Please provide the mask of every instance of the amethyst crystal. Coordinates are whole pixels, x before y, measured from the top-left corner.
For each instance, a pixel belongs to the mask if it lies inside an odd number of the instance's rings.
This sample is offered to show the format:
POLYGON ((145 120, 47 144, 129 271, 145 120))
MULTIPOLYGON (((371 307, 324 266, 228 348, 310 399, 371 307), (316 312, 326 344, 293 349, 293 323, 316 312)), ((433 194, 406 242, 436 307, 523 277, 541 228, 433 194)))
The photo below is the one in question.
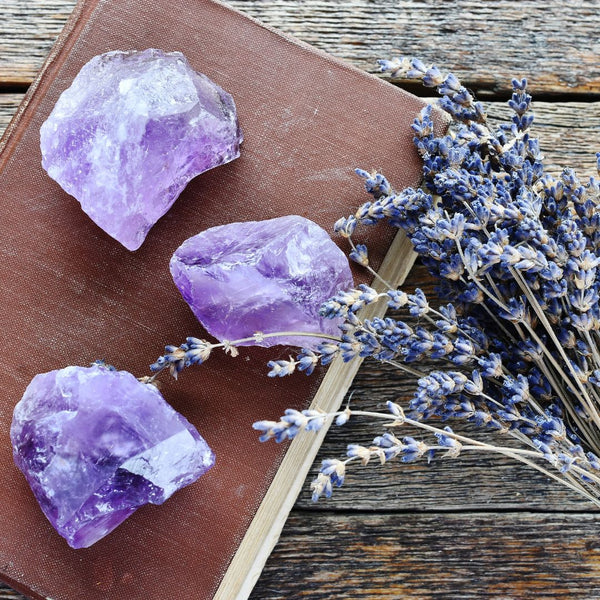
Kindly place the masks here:
POLYGON ((95 365, 90 367, 69 367, 35 376, 15 409, 10 433, 15 462, 24 474, 46 517, 73 548, 88 547, 109 533, 144 503, 161 504, 177 490, 193 482, 214 464, 214 456, 207 444, 188 421, 167 404, 155 386, 142 383, 129 373, 95 365))
POLYGON ((189 181, 198 174, 237 158, 242 137, 232 97, 204 75, 194 71, 181 53, 150 49, 140 52, 110 52, 95 57, 82 68, 70 87, 62 94, 41 130, 42 164, 50 176, 79 201, 83 210, 103 229, 130 250, 139 248, 149 230, 170 207, 189 181))
MULTIPOLYGON (((208 332, 220 340, 232 341, 251 336, 256 333, 293 332, 316 332, 339 336, 338 321, 319 317, 320 306, 339 290, 352 287, 353 281, 347 258, 323 229, 308 219, 298 216, 286 216, 264 221, 235 223, 211 228, 185 241, 176 251, 171 259, 170 268, 175 282, 187 303, 208 332)), ((266 346, 285 344, 314 348, 323 339, 294 336, 278 336, 248 343, 266 346)))

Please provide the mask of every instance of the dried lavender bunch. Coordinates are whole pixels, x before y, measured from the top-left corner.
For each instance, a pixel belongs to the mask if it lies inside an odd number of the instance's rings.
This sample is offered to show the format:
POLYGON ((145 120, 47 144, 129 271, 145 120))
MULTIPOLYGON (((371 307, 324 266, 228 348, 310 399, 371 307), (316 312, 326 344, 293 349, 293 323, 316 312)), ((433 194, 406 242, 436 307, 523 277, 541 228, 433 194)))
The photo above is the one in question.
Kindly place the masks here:
MULTIPOLYGON (((372 199, 351 216, 338 220, 335 229, 352 243, 351 258, 368 268, 368 249, 351 241, 356 227, 385 221, 404 230, 431 274, 438 280, 438 297, 449 303, 435 310, 420 289, 411 294, 391 288, 381 294, 366 286, 340 293, 323 307, 323 315, 345 317, 337 352, 345 361, 357 356, 385 361, 416 374, 415 364, 425 357, 436 359, 440 369, 420 376, 414 396, 405 408, 388 403, 388 414, 346 410, 332 415, 289 412, 278 422, 257 422, 263 440, 291 438, 304 428, 318 429, 329 417, 341 424, 354 414, 385 420, 396 428, 408 423, 431 433, 431 440, 399 439, 390 432, 377 437, 370 446, 349 445, 345 460, 326 460, 313 486, 314 498, 331 494, 332 486, 342 483, 347 464, 353 461, 430 458, 441 451, 453 457, 466 450, 494 452, 509 455, 542 471, 600 504, 600 395, 600 372, 598 287, 600 194, 599 181, 580 182, 572 169, 565 169, 558 179, 544 172, 538 141, 528 133, 533 117, 525 80, 513 80, 512 121, 493 130, 488 126, 485 110, 452 74, 447 75, 414 59, 380 61, 381 69, 395 77, 418 79, 441 94, 440 107, 451 116, 451 127, 444 136, 435 137, 430 106, 413 123, 415 145, 423 159, 423 187, 395 192, 382 174, 356 170, 372 199), (440 421, 456 419, 504 432, 520 441, 522 449, 493 446, 455 434, 449 427, 441 430, 440 421), (396 318, 360 320, 360 307, 381 300, 393 309, 404 308, 420 322, 415 326, 396 318)), ((280 375, 332 356, 303 351, 294 361, 275 363, 271 374, 280 375)))
MULTIPOLYGON (((374 457, 382 463, 397 457, 406 462, 442 454, 454 457, 465 451, 495 452, 513 457, 558 480, 600 505, 600 373, 598 289, 600 190, 598 179, 580 182, 572 169, 565 169, 559 179, 545 174, 538 142, 529 132, 533 117, 525 80, 515 81, 509 105, 515 112, 510 122, 492 130, 482 107, 454 76, 410 58, 380 62, 381 70, 395 77, 417 79, 441 93, 440 106, 451 118, 448 133, 435 137, 431 106, 424 109, 413 125, 415 144, 423 159, 423 186, 396 192, 382 174, 356 170, 372 199, 351 216, 340 219, 334 229, 351 242, 351 258, 370 270, 367 248, 351 240, 357 226, 386 222, 405 231, 421 259, 438 282, 438 295, 445 304, 435 309, 420 289, 410 293, 390 287, 381 293, 366 285, 339 293, 322 307, 322 316, 344 318, 339 338, 329 337, 315 350, 302 350, 295 359, 269 362, 271 376, 285 376, 299 369, 309 375, 318 363, 327 364, 338 355, 346 362, 360 356, 380 360, 419 377, 415 394, 405 407, 389 402, 386 412, 354 411, 348 408, 333 414, 289 409, 280 420, 255 423, 263 441, 291 439, 303 430, 319 430, 329 419, 342 426, 352 415, 383 420, 387 431, 367 446, 351 444, 344 459, 325 460, 313 487, 313 498, 331 494, 333 486, 342 484, 348 463, 359 460, 364 464, 374 457), (454 418, 505 433, 519 441, 520 448, 496 446, 460 435, 440 423, 454 418), (397 318, 361 319, 360 308, 374 302, 386 302, 391 309, 402 309, 419 320, 416 326, 397 318), (388 430, 408 424, 423 430, 425 439, 398 438, 388 430), (424 358, 436 359, 439 369, 422 374, 417 365, 424 358)), ((206 356, 208 341, 190 340, 178 348, 172 347, 153 366, 157 371, 169 367, 172 374, 206 356)))

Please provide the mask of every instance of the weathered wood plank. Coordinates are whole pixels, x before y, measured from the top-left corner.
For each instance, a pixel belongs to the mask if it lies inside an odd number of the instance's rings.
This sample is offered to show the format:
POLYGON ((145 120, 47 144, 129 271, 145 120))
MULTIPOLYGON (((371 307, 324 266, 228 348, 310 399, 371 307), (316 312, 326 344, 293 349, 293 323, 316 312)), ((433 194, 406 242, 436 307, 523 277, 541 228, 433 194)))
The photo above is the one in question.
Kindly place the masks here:
POLYGON ((28 85, 35 76, 49 52, 52 45, 62 29, 77 0, 2 0, 2 19, 0 19, 0 87, 28 85))
POLYGON ((6 585, 0 582, 0 600, 26 600, 26 598, 6 585))
MULTIPOLYGON (((367 0, 232 0, 230 4, 269 25, 291 34, 361 68, 372 71, 375 60, 399 53, 417 56, 455 71, 471 88, 493 93, 507 93, 512 76, 527 76, 536 92, 547 94, 600 94, 600 65, 596 59, 600 51, 597 33, 600 28, 599 0, 576 2, 524 0, 516 4, 510 0, 461 0, 457 2, 440 2, 436 0, 381 0, 374 2, 367 0)), ((3 0, 0 27, 0 84, 27 85, 37 72, 76 0, 3 0)))
POLYGON ((333 515, 319 514, 293 514, 288 521, 279 544, 271 556, 251 597, 255 600, 278 600, 290 598, 324 599, 335 598, 356 599, 365 598, 416 600, 472 600, 577 599, 600 600, 600 547, 597 533, 600 526, 600 516, 585 514, 563 516, 517 513, 502 515, 492 513, 419 515, 411 514, 369 515, 333 515))
POLYGON ((23 97, 23 94, 0 94, 0 136, 2 136, 12 117, 15 113, 23 97))

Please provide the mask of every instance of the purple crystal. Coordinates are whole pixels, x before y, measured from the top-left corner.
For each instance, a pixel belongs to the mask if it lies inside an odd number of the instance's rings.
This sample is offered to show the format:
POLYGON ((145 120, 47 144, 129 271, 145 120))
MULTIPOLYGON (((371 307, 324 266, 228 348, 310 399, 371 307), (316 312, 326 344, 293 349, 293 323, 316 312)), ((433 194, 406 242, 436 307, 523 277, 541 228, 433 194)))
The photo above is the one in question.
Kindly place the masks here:
MULTIPOLYGON (((298 216, 286 216, 264 221, 235 223, 211 228, 185 241, 175 252, 170 263, 171 272, 178 288, 196 316, 210 334, 222 341, 232 341, 251 336, 257 332, 266 333, 297 331, 339 335, 338 321, 319 317, 320 306, 339 290, 352 287, 353 281, 347 258, 323 229, 308 219, 298 216)), ((324 340, 295 336, 281 336, 260 340, 257 345, 266 346, 285 344, 313 348, 324 340)))
POLYGON ((150 49, 139 52, 110 52, 94 57, 82 68, 70 87, 62 94, 41 130, 42 165, 49 175, 80 202, 82 208, 100 227, 130 250, 139 248, 151 227, 166 213, 189 181, 198 174, 237 158, 242 137, 232 97, 204 75, 194 71, 181 53, 150 49))
POLYGON ((73 366, 35 376, 15 409, 10 433, 15 462, 24 474, 46 517, 73 548, 88 547, 109 533, 143 504, 161 504, 177 490, 193 482, 214 464, 214 456, 207 444, 188 421, 167 404, 155 386, 141 382, 128 372, 111 370, 102 366, 82 367, 73 366))

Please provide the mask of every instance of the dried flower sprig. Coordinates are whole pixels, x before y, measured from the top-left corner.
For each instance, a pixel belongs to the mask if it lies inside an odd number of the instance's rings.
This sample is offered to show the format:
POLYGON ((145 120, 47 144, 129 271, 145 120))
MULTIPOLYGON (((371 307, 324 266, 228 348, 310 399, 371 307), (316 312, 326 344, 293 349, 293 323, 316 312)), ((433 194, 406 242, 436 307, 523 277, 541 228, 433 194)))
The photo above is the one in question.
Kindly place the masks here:
MULTIPOLYGON (((184 368, 204 363, 210 356, 214 349, 220 349, 234 358, 239 355, 238 345, 253 343, 259 344, 267 338, 282 337, 294 337, 321 338, 325 341, 318 346, 318 356, 324 357, 321 362, 326 365, 332 360, 333 356, 328 360, 326 356, 330 349, 337 351, 341 338, 317 332, 281 331, 269 333, 256 332, 251 336, 232 341, 214 342, 194 337, 187 337, 185 342, 179 346, 171 345, 165 346, 165 354, 161 355, 149 368, 154 374, 146 381, 151 383, 159 374, 166 370, 176 379, 184 368)), ((287 361, 271 361, 268 366, 272 369, 268 376, 280 376, 291 374, 295 369, 297 362, 291 359, 291 366, 286 366, 287 361), (289 371, 285 373, 281 372, 285 367, 289 371)), ((311 374, 316 364, 309 370, 309 366, 306 362, 298 368, 311 374)))
MULTIPOLYGON (((401 440, 389 431, 375 437, 369 446, 354 444, 348 445, 345 459, 323 459, 319 474, 311 485, 313 501, 317 501, 321 496, 331 497, 334 486, 339 487, 343 484, 348 464, 358 461, 365 467, 372 459, 382 465, 390 460, 398 458, 405 463, 425 459, 429 462, 439 455, 448 458, 457 458, 464 452, 475 452, 500 454, 521 462, 570 487, 595 502, 595 497, 580 488, 568 479, 562 478, 538 463, 540 452, 535 449, 526 449, 498 446, 476 440, 454 432, 449 426, 441 428, 407 417, 398 404, 387 401, 388 413, 358 410, 351 410, 349 406, 342 411, 327 414, 317 410, 300 410, 288 409, 278 422, 264 420, 257 422, 252 427, 261 432, 260 441, 273 439, 277 442, 294 439, 301 431, 319 431, 329 420, 340 426, 346 424, 351 417, 366 417, 370 419, 383 420, 385 425, 389 429, 408 425, 423 430, 432 435, 434 440, 430 443, 405 435, 401 440)), ((586 471, 577 465, 572 465, 574 470, 584 475, 586 471)), ((600 478, 593 477, 599 482, 600 478)))

